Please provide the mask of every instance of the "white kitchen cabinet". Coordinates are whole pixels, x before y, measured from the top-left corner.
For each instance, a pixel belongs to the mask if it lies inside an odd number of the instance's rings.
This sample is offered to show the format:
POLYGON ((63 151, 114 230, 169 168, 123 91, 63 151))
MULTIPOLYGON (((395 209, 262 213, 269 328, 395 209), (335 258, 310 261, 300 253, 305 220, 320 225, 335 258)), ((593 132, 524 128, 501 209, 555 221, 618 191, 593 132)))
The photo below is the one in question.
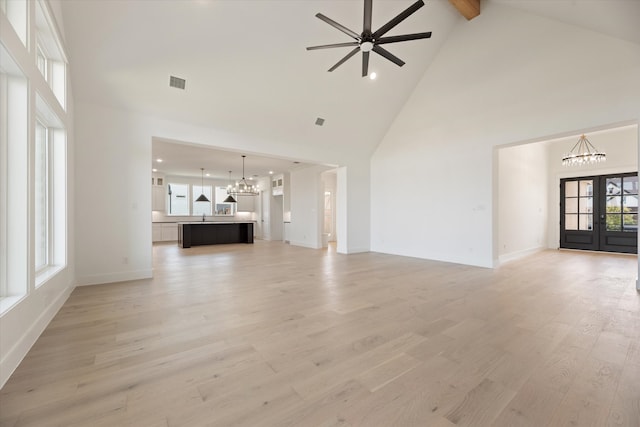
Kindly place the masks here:
POLYGON ((152 242, 173 241, 178 241, 178 223, 152 223, 152 242))
POLYGON ((253 212, 255 209, 255 200, 256 196, 237 196, 237 212, 253 212))
POLYGON ((164 177, 152 176, 152 211, 165 211, 166 207, 165 192, 164 177))
POLYGON ((162 241, 177 241, 178 239, 178 224, 176 223, 165 223, 163 224, 162 225, 162 241))
POLYGON ((152 186, 152 211, 165 211, 165 200, 164 187, 156 186, 152 186))
POLYGON ((271 184, 272 195, 275 196, 283 195, 284 191, 284 179, 283 175, 276 175, 278 176, 273 176, 271 179, 271 184))
POLYGON ((157 242, 162 241, 162 224, 157 223, 153 223, 152 226, 152 240, 153 242, 157 242))

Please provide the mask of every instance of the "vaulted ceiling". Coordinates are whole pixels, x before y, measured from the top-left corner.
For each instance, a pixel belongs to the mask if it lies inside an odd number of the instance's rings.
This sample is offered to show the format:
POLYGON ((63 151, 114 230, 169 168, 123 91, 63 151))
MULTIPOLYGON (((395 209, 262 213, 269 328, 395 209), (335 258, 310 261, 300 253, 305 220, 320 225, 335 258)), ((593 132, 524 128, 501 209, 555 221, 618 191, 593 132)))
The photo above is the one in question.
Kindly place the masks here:
MULTIPOLYGON (((269 144, 275 141, 288 144, 318 144, 328 149, 351 150, 366 156, 371 154, 427 69, 457 25, 473 25, 494 7, 508 6, 639 43, 640 2, 635 0, 483 0, 480 15, 471 21, 464 18, 454 4, 476 2, 472 0, 425 0, 426 5, 388 33, 392 35, 431 31, 432 38, 387 45, 389 50, 407 63, 401 68, 377 55, 371 55, 370 70, 377 73, 376 81, 361 77, 361 60, 353 58, 331 73, 326 71, 348 52, 348 48, 306 51, 307 46, 350 41, 349 37, 313 16, 319 12, 358 32, 362 29, 363 0, 113 0, 105 1, 65 0, 61 2, 71 67, 71 82, 76 103, 94 103, 247 135, 264 141, 263 154, 269 154, 269 144), (186 79, 185 91, 169 87, 170 75, 186 79), (318 116, 326 120, 322 127, 314 125, 318 116)), ((415 0, 373 0, 373 28, 379 27, 412 4, 415 0)))

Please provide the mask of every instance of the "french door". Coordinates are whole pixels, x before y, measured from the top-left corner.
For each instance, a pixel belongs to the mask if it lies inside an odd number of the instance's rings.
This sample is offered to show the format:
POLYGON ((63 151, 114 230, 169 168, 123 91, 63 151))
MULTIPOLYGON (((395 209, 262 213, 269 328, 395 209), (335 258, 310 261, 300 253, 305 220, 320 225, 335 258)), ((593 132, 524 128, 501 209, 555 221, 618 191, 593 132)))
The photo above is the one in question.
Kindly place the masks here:
POLYGON ((562 179, 560 183, 560 248, 630 253, 637 253, 638 203, 638 173, 633 173, 562 179))

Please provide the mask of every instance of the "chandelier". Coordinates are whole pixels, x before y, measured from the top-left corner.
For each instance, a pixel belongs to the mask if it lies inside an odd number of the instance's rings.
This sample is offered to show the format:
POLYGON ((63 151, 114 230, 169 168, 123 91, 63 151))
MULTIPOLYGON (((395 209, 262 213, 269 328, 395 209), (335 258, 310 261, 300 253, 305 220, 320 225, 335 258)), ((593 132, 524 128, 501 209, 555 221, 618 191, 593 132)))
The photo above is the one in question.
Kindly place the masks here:
POLYGON ((235 184, 232 188, 228 190, 228 194, 236 197, 241 196, 255 196, 259 195, 259 191, 258 187, 248 183, 247 182, 244 175, 244 169, 245 155, 242 155, 242 179, 235 184))
POLYGON ((563 157, 562 162, 563 166, 585 165, 586 164, 598 163, 606 160, 606 153, 598 150, 596 148, 583 134, 568 154, 563 157))

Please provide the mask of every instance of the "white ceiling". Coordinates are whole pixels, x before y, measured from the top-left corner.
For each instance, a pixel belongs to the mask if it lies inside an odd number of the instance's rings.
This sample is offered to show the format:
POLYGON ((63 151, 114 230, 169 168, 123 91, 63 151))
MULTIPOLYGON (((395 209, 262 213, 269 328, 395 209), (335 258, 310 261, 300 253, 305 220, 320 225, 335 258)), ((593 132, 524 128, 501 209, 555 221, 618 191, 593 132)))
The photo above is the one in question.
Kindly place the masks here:
MULTIPOLYGON (((360 77, 361 59, 359 54, 330 74, 326 71, 347 53, 349 48, 306 51, 307 46, 350 41, 349 37, 313 16, 320 12, 359 33, 362 29, 363 0, 62 0, 61 4, 71 67, 71 81, 75 101, 95 103, 245 135, 265 141, 259 152, 268 156, 270 143, 311 144, 341 153, 347 150, 369 156, 380 142, 394 119, 456 25, 470 25, 447 0, 426 0, 426 5, 386 35, 433 31, 432 38, 384 46, 407 63, 401 68, 372 52, 369 71, 379 74, 375 81, 360 77), (170 74, 186 79, 186 91, 168 87, 170 74), (318 116, 327 120, 322 128, 313 124, 318 116)), ((490 6, 505 5, 635 42, 640 44, 640 0, 483 0, 482 7, 490 13, 490 6)), ((377 28, 412 4, 415 0, 373 0, 373 28, 377 28)), ((225 174, 230 169, 239 171, 234 162, 217 172, 225 174)), ((208 165, 194 164, 184 168, 197 170, 208 165)))

